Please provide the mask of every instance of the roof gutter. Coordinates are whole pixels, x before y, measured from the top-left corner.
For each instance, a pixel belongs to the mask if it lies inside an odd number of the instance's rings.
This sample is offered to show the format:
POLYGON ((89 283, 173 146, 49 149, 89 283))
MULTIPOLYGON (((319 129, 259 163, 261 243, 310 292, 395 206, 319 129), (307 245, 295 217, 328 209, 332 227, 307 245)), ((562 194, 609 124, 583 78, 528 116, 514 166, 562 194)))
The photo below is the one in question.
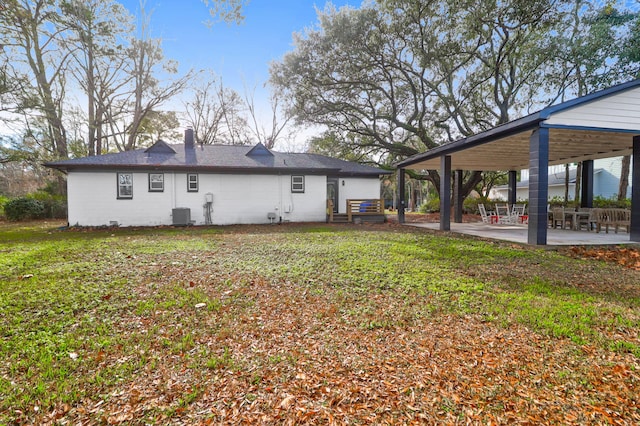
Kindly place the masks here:
POLYGON ((271 174, 275 175, 282 174, 332 175, 342 177, 353 177, 378 176, 393 173, 391 172, 382 170, 376 173, 355 172, 345 171, 338 168, 257 168, 221 167, 200 167, 173 165, 172 166, 152 165, 125 165, 103 164, 94 164, 90 165, 82 164, 73 165, 50 162, 42 165, 55 169, 65 173, 72 171, 90 171, 137 170, 141 171, 154 170, 181 172, 202 172, 228 174, 271 174))

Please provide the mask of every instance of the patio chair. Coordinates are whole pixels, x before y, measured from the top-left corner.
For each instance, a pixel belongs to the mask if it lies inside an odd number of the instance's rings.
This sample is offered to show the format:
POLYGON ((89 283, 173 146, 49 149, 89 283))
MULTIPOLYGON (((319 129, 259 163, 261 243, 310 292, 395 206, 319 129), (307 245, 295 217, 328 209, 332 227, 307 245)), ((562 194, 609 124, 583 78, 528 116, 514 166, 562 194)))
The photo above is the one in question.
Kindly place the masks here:
POLYGON ((510 214, 510 219, 511 223, 517 224, 518 223, 523 223, 522 217, 526 215, 525 214, 526 204, 514 204, 512 208, 512 210, 510 214))
POLYGON ((591 208, 588 220, 588 231, 596 231, 596 229, 599 233, 598 226, 599 215, 600 209, 598 208, 591 208))
POLYGON ((614 225, 613 220, 613 215, 611 209, 603 208, 597 209, 596 226, 596 232, 600 233, 603 225, 607 234, 609 230, 609 226, 614 225))
POLYGON ((491 223, 491 217, 494 216, 494 212, 490 211, 487 211, 484 205, 485 204, 480 203, 479 202, 478 207, 483 223, 491 223))
POLYGON ((495 205, 496 209, 496 212, 497 220, 499 224, 506 224, 511 223, 509 208, 508 204, 497 204, 495 205))
POLYGON ((565 229, 565 225, 568 221, 569 228, 570 230, 572 225, 570 217, 568 220, 565 214, 564 208, 552 208, 552 226, 555 230, 559 225, 561 229, 565 229))
POLYGON ((575 217, 576 217, 575 230, 582 230, 583 226, 585 227, 587 231, 591 231, 591 225, 592 215, 591 210, 593 209, 587 208, 580 208, 577 213, 575 217))

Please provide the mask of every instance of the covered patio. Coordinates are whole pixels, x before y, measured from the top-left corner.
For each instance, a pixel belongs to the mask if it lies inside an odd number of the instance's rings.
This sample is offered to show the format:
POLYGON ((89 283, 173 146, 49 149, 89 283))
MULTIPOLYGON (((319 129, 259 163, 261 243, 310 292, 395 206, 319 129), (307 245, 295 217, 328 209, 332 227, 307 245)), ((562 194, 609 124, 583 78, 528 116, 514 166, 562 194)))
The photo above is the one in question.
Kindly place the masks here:
MULTIPOLYGON (((397 164, 399 188, 405 188, 405 169, 412 169, 421 171, 438 170, 440 174, 440 212, 451 212, 451 197, 441 195, 453 193, 453 207, 454 224, 462 223, 462 196, 461 192, 463 171, 509 171, 509 204, 516 204, 516 174, 518 170, 529 169, 528 225, 526 229, 526 243, 534 245, 544 245, 555 242, 549 241, 548 216, 548 165, 582 162, 582 173, 581 206, 587 208, 593 207, 593 160, 632 154, 632 193, 631 226, 628 234, 617 234, 626 237, 626 242, 640 242, 640 80, 634 80, 599 92, 546 108, 538 112, 473 136, 440 146, 424 153, 413 156, 397 164)), ((441 214, 438 230, 451 231, 451 215, 441 214)), ((398 221, 404 224, 405 196, 401 189, 398 210, 398 221)), ((603 234, 594 234, 593 238, 604 244, 611 244, 604 241, 603 234)))
MULTIPOLYGON (((549 228, 547 235, 547 245, 560 246, 589 245, 610 245, 633 244, 626 232, 618 232, 600 233, 580 231, 575 231, 567 229, 557 229, 549 228)), ((494 225, 481 222, 473 223, 452 223, 449 230, 451 232, 480 237, 523 244, 528 243, 528 231, 526 226, 520 225, 494 225)), ((407 225, 422 228, 434 230, 439 230, 441 226, 437 223, 407 223, 407 225)))

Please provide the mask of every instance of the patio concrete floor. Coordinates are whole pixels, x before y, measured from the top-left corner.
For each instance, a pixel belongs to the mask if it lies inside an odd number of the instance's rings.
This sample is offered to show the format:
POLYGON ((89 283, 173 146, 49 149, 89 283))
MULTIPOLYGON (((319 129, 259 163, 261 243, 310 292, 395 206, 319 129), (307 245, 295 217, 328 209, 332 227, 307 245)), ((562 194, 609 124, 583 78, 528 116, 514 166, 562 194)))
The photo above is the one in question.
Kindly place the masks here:
MULTIPOLYGON (((603 231, 599 233, 595 232, 581 231, 577 231, 566 229, 557 229, 549 228, 547 234, 547 245, 551 246, 558 245, 608 245, 631 244, 639 244, 630 240, 630 235, 624 231, 620 231, 616 234, 611 229, 608 234, 603 231)), ((452 223, 450 225, 451 232, 477 236, 480 237, 526 244, 528 231, 526 225, 521 225, 487 224, 482 222, 472 223, 452 223)), ((405 225, 435 230, 439 230, 439 223, 405 223, 405 225)))

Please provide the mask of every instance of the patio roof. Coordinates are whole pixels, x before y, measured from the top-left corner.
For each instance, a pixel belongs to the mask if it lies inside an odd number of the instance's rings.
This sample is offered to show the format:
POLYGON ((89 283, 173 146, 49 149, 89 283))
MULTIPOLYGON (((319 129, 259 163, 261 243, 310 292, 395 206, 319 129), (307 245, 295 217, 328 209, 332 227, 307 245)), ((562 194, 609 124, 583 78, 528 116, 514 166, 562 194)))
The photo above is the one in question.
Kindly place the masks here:
POLYGON ((529 140, 532 132, 538 128, 549 128, 549 165, 563 164, 632 154, 633 136, 640 134, 640 79, 612 87, 596 93, 546 108, 538 112, 473 136, 450 143, 411 157, 396 164, 397 168, 407 168, 419 170, 436 170, 440 168, 440 158, 444 155, 451 156, 451 170, 462 170, 501 171, 525 169, 530 165, 529 140))
MULTIPOLYGON (((538 112, 464 139, 440 146, 397 163, 400 188, 404 185, 404 169, 429 170, 438 170, 440 174, 440 193, 448 193, 451 189, 452 171, 457 171, 454 188, 454 214, 456 222, 462 222, 461 170, 482 171, 509 171, 510 190, 509 201, 515 203, 515 177, 517 169, 530 169, 529 202, 528 243, 538 245, 547 245, 548 166, 589 160, 583 168, 583 207, 591 207, 593 187, 593 160, 597 159, 634 154, 631 183, 632 193, 630 240, 640 242, 640 78, 563 103, 545 108, 538 112)), ((440 230, 450 230, 450 215, 440 215, 440 230)), ((400 223, 404 222, 404 191, 401 191, 398 212, 400 223)), ((440 197, 440 211, 449 211, 451 206, 449 197, 440 197)))

